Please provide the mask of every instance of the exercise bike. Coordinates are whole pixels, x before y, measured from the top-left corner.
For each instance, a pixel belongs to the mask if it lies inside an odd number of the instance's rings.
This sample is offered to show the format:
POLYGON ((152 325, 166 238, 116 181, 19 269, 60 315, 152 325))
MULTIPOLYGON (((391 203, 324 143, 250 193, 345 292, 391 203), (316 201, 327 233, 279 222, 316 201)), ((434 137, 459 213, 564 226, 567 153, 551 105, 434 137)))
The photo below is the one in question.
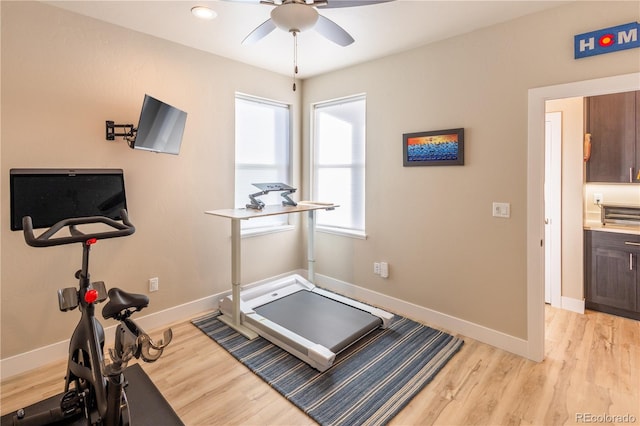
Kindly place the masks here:
POLYGON ((78 288, 72 287, 58 290, 59 309, 64 312, 79 308, 81 316, 70 341, 65 388, 58 407, 39 413, 26 415, 22 408, 13 415, 13 425, 39 425, 74 422, 84 418, 87 425, 114 426, 126 426, 130 424, 130 413, 125 388, 127 384, 124 374, 128 361, 135 357, 147 362, 155 362, 172 339, 172 329, 164 330, 162 341, 155 343, 129 316, 149 305, 149 298, 145 295, 128 293, 117 288, 111 288, 107 293, 104 281, 91 282, 89 271, 89 255, 92 246, 102 239, 123 237, 135 233, 135 227, 129 220, 126 210, 121 210, 122 223, 102 216, 65 219, 55 224, 38 237, 34 236, 31 216, 23 217, 23 232, 26 243, 33 247, 47 247, 77 243, 82 243, 82 266, 74 275, 79 280, 78 288), (102 311, 103 318, 119 320, 115 335, 115 349, 109 349, 110 364, 105 362, 104 351, 105 335, 103 327, 95 316, 95 305, 109 298, 102 311), (103 223, 108 230, 88 233, 81 232, 77 226, 103 223), (65 227, 69 228, 69 236, 54 236, 65 227))

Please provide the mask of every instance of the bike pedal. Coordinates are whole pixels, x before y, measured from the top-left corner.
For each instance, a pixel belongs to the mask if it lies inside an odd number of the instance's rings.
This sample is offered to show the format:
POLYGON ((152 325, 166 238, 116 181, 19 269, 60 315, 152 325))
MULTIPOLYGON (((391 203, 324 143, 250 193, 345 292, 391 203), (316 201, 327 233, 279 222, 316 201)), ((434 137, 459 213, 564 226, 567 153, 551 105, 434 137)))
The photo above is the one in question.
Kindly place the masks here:
POLYGON ((79 414, 82 410, 83 398, 74 391, 70 391, 63 395, 60 403, 60 407, 65 417, 71 416, 77 414, 79 414))

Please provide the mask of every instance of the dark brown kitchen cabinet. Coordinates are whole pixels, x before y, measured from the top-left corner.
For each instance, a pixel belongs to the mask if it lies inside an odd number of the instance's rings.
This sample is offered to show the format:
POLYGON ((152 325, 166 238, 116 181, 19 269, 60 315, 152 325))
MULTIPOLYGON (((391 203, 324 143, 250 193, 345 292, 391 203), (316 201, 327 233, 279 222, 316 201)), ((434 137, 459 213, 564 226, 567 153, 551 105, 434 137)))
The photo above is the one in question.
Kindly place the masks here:
POLYGON ((591 135, 591 155, 586 165, 586 182, 636 183, 640 183, 640 91, 618 93, 589 97, 585 98, 586 122, 586 132, 591 135))
POLYGON ((584 236, 585 260, 585 304, 586 308, 640 320, 640 275, 638 262, 640 258, 640 235, 616 233, 601 231, 585 231, 584 236))

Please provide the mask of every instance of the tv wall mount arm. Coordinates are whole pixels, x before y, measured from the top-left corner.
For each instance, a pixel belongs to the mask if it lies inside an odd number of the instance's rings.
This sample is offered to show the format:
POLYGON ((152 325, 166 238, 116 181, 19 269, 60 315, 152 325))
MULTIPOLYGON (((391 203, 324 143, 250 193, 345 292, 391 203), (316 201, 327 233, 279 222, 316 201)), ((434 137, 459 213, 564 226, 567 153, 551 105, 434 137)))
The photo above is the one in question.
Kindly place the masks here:
POLYGON ((296 192, 296 188, 294 188, 282 183, 260 183, 256 184, 254 183, 253 185, 262 190, 260 191, 249 195, 251 202, 250 204, 246 204, 246 208, 261 210, 265 207, 265 203, 257 198, 257 197, 268 194, 269 192, 276 191, 280 191, 283 198, 282 205, 297 206, 297 203, 288 196, 296 192))
POLYGON ((106 140, 115 140, 115 137, 123 137, 130 145, 135 142, 137 131, 133 124, 116 124, 112 121, 106 120, 106 140), (123 129, 126 131, 123 133, 116 133, 114 129, 123 129))

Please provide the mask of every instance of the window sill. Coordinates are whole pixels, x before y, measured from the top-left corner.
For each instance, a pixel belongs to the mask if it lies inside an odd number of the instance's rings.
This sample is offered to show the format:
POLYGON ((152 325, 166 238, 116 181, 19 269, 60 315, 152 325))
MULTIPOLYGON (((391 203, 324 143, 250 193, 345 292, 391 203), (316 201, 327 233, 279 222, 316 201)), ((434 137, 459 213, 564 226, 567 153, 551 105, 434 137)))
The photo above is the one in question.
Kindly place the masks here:
POLYGON ((368 235, 363 231, 359 231, 337 228, 330 227, 316 226, 316 231, 335 235, 344 236, 352 238, 366 240, 368 235))
POLYGON ((256 228, 244 230, 241 231, 241 238, 248 238, 258 236, 271 234, 283 232, 291 231, 295 229, 295 225, 281 225, 277 226, 272 226, 260 228, 256 228))

